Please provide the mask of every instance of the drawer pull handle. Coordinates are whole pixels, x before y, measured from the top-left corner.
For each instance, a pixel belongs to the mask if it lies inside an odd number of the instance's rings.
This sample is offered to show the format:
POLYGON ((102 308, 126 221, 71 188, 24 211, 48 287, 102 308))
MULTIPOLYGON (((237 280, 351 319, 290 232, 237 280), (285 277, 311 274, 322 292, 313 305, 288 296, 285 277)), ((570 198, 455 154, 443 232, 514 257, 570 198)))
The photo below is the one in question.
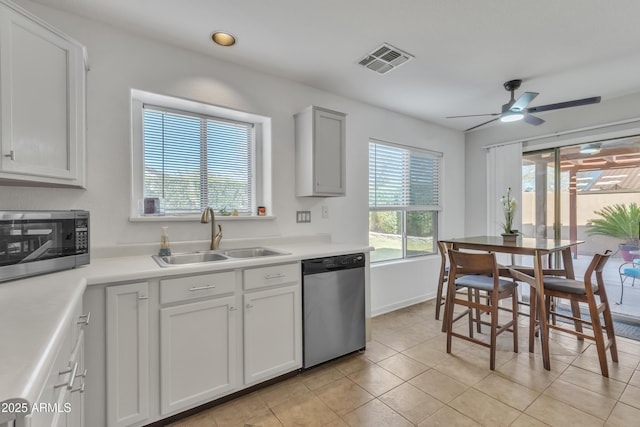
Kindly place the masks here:
POLYGON ((247 308, 249 309, 254 307, 254 305, 250 304, 246 304, 246 308, 247 308))
POLYGON ((79 320, 77 323, 78 325, 82 325, 86 326, 89 325, 90 321, 91 313, 90 311, 89 313, 79 316, 79 320))
POLYGON ((236 311, 237 309, 235 307, 231 306, 230 308, 229 306, 229 311, 236 311))
POLYGON ((208 285, 206 286, 193 287, 188 290, 190 291, 196 291, 201 290, 212 289, 216 287, 215 285, 208 285))
POLYGON ((12 150, 8 153, 10 154, 5 154, 4 157, 6 157, 13 161, 15 161, 15 154, 14 150, 12 150))
POLYGON ((73 388, 73 384, 77 375, 78 363, 79 362, 74 362, 74 365, 68 369, 59 372, 59 375, 63 375, 69 373, 70 373, 70 376, 68 382, 55 385, 54 384, 54 389, 60 388, 66 386, 69 390, 73 388))
POLYGON ((83 384, 78 388, 70 390, 70 393, 77 392, 84 393, 85 389, 85 384, 83 381, 83 384))
POLYGON ((286 274, 280 273, 277 273, 273 274, 266 274, 264 277, 265 280, 277 279, 286 277, 286 274))
POLYGON ((149 297, 146 295, 141 295, 137 298, 140 300, 147 300, 149 297))

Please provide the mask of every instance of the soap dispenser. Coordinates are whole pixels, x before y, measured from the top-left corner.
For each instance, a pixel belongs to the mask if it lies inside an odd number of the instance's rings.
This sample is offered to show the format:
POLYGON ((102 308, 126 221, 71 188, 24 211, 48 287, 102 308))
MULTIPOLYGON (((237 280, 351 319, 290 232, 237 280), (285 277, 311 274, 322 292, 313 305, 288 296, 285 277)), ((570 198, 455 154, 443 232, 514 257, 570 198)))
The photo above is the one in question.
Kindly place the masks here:
POLYGON ((161 256, 169 256, 171 255, 171 251, 169 241, 168 231, 168 227, 164 226, 165 227, 161 227, 162 231, 161 234, 160 245, 160 249, 158 255, 161 256))

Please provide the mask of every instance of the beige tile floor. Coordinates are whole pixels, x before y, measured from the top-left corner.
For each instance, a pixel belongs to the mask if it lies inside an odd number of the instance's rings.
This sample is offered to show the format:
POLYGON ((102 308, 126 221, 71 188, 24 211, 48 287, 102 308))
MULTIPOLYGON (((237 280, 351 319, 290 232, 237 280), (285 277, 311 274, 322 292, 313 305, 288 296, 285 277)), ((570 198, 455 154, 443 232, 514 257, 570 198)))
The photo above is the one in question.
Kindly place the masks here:
POLYGON ((610 379, 601 376, 595 348, 590 342, 580 343, 574 337, 556 333, 551 336, 552 371, 544 371, 539 353, 528 353, 526 317, 520 323, 520 353, 513 353, 511 334, 505 333, 500 337, 496 371, 489 370, 489 354, 486 348, 454 338, 452 354, 445 352, 446 335, 440 332, 441 323, 434 320, 434 303, 427 302, 374 318, 372 322, 373 339, 362 354, 351 355, 314 368, 282 382, 238 398, 176 423, 172 427, 321 426, 524 426, 640 426, 640 342, 618 338, 619 364, 610 363, 610 379))

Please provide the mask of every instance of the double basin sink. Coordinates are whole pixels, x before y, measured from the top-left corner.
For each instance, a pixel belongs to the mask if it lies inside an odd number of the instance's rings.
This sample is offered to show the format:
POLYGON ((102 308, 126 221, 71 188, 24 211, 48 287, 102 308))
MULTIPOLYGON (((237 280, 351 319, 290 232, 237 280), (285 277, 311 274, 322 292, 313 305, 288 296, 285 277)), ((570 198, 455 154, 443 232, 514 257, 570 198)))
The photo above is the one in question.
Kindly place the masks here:
POLYGON ((224 250, 201 251, 175 254, 168 256, 161 256, 155 255, 151 257, 162 267, 168 267, 180 265, 214 262, 218 262, 230 260, 244 259, 266 257, 274 256, 289 255, 288 253, 262 247, 253 247, 251 248, 244 248, 224 250))

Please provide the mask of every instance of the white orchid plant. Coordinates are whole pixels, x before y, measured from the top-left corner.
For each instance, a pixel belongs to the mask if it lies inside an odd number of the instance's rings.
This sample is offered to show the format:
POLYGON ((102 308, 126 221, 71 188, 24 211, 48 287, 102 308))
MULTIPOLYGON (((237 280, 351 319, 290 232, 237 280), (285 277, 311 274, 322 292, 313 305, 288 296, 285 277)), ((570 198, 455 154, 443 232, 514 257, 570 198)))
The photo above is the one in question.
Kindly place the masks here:
POLYGON ((505 222, 503 226, 505 234, 510 234, 517 233, 517 230, 512 229, 515 212, 517 207, 517 203, 515 199, 510 195, 512 190, 510 186, 508 189, 507 195, 500 198, 500 201, 502 205, 505 218, 505 222))

